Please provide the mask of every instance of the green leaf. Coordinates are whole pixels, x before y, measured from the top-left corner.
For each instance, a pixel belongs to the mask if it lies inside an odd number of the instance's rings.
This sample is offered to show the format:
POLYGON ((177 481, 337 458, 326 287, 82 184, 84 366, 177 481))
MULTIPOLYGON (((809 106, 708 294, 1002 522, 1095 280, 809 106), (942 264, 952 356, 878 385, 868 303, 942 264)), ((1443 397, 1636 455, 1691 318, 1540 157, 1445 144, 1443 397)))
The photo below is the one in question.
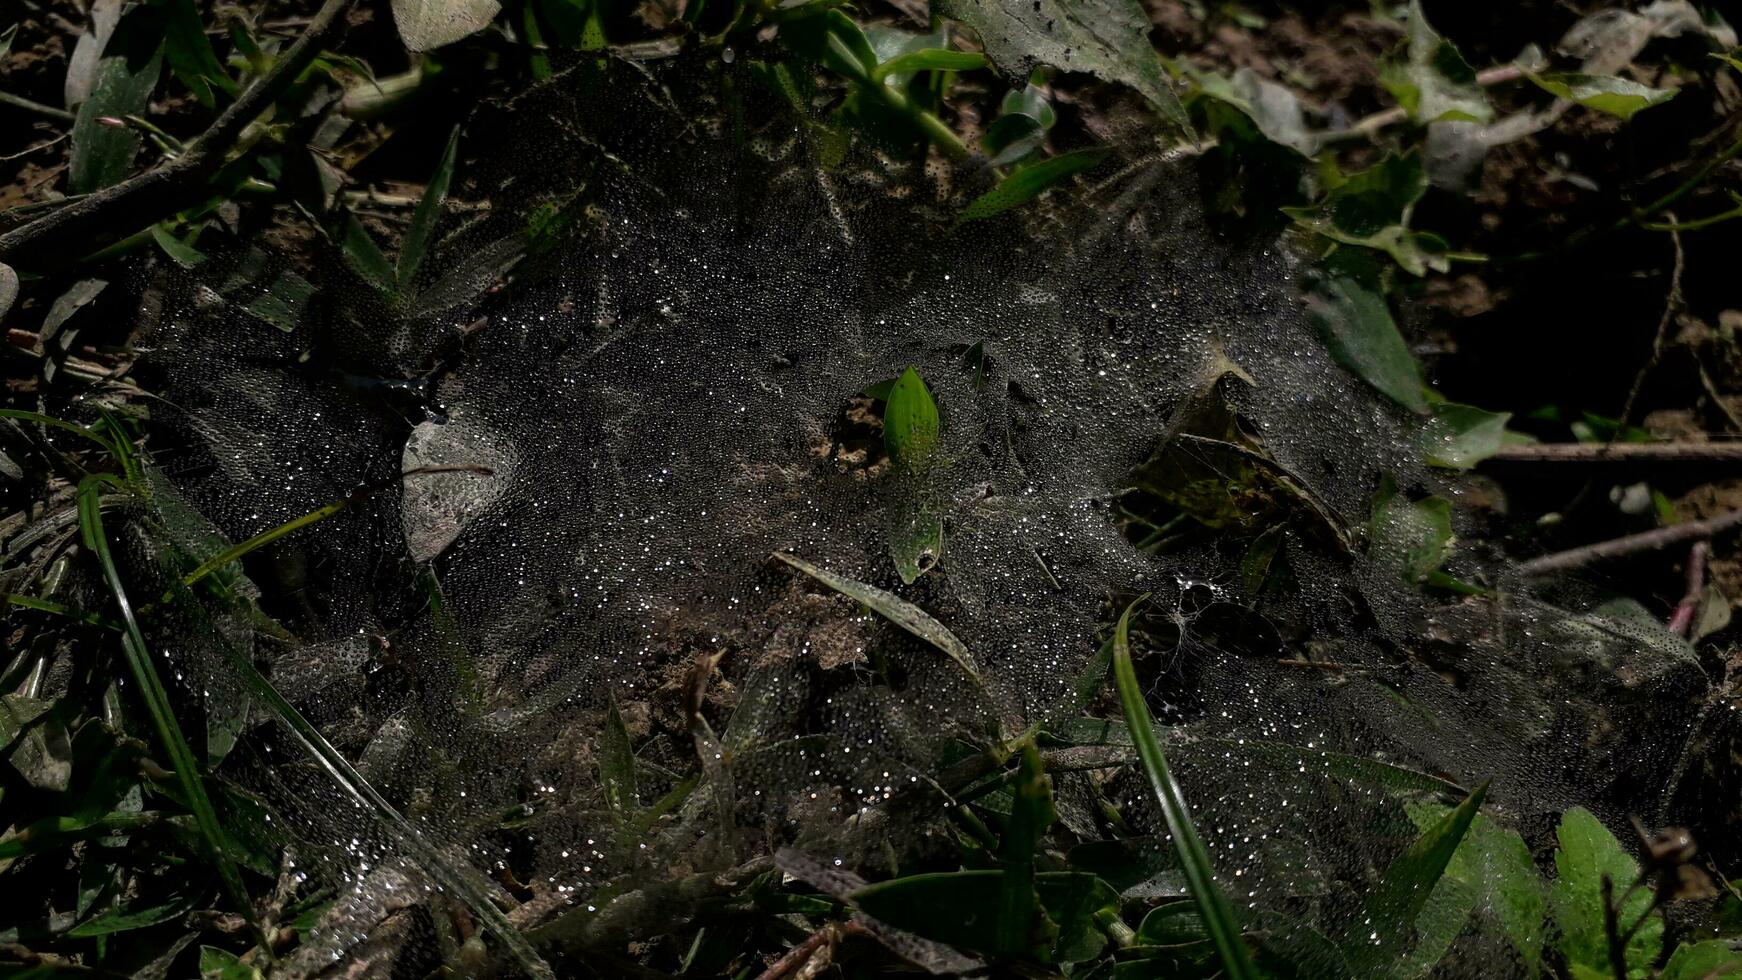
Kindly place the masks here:
POLYGON ((1112 152, 1109 148, 1099 147, 1069 152, 1022 167, 1003 179, 992 189, 968 205, 957 219, 958 224, 990 217, 1032 200, 1051 187, 1070 176, 1098 165, 1112 152))
MULTIPOLYGON (((1000 905, 1005 875, 998 870, 972 870, 911 875, 865 886, 845 896, 864 913, 884 923, 935 940, 978 952, 999 953, 1005 925, 1000 921, 1000 905)), ((1118 895, 1092 875, 1075 872, 1036 873, 1033 885, 1047 919, 1070 923, 1072 927, 1060 931, 1055 945, 1040 949, 1035 955, 1044 962, 1076 962, 1093 957, 1084 953, 1092 944, 1098 953, 1101 941, 1082 932, 1098 909, 1118 906, 1118 895)))
POLYGON ((1045 142, 1046 130, 1041 121, 1025 113, 1006 113, 993 121, 982 137, 982 147, 989 157, 988 166, 997 167, 1008 166, 1027 158, 1045 142))
POLYGON ((1431 465, 1454 469, 1467 469, 1495 454, 1506 444, 1508 434, 1506 428, 1511 413, 1493 413, 1471 406, 1443 401, 1433 406, 1433 417, 1421 434, 1426 461, 1431 465))
MULTIPOLYGON (((1602 880, 1609 879, 1614 899, 1619 899, 1639 877, 1638 864, 1626 853, 1613 835, 1587 810, 1576 807, 1565 812, 1557 832, 1559 847, 1554 858, 1558 876, 1551 889, 1550 906, 1560 933, 1560 949, 1571 968, 1583 967, 1605 977, 1612 976, 1605 920, 1602 880)), ((1629 978, 1647 976, 1662 944, 1664 929, 1662 918, 1652 911, 1652 888, 1634 889, 1618 911, 1618 922, 1623 932, 1648 915, 1624 949, 1629 978)))
POLYGON ((150 234, 153 240, 168 258, 184 269, 192 268, 205 260, 207 256, 187 242, 177 238, 170 229, 163 224, 157 224, 150 227, 150 234))
POLYGON ((1411 231, 1407 226, 1413 206, 1422 196, 1429 185, 1420 150, 1413 149, 1403 154, 1390 154, 1366 169, 1345 175, 1338 172, 1328 157, 1322 176, 1326 186, 1324 198, 1314 205, 1281 209, 1302 227, 1335 241, 1387 252, 1410 274, 1420 276, 1430 269, 1443 271, 1450 266, 1441 253, 1445 246, 1436 237, 1411 231))
POLYGON ((1674 951, 1658 980, 1717 980, 1717 978, 1742 977, 1742 953, 1731 949, 1728 943, 1722 940, 1710 940, 1699 943, 1681 945, 1674 951))
POLYGON ((153 0, 153 5, 163 13, 165 28, 165 52, 172 72, 195 96, 200 103, 209 108, 216 105, 211 89, 215 87, 230 96, 236 95, 239 89, 220 63, 207 36, 195 0, 153 0))
POLYGON ((1451 42, 1438 35, 1427 21, 1419 0, 1411 0, 1408 19, 1407 59, 1404 63, 1386 62, 1381 67, 1380 80, 1414 121, 1424 124, 1439 121, 1489 122, 1493 116, 1474 71, 1451 42))
POLYGON ((167 901, 150 906, 130 908, 113 907, 79 924, 70 930, 68 935, 75 938, 89 938, 154 926, 174 919, 194 909, 200 896, 196 894, 177 896, 167 901))
POLYGON ((390 297, 395 294, 395 276, 394 269, 370 234, 353 213, 347 213, 342 230, 341 251, 346 262, 355 272, 384 296, 390 297))
POLYGON ((1348 276, 1334 276, 1321 280, 1307 296, 1309 312, 1336 361, 1398 404, 1420 415, 1430 411, 1417 365, 1390 312, 1385 298, 1348 276))
POLYGON ((1442 498, 1431 497, 1418 501, 1410 501, 1399 493, 1390 478, 1386 477, 1376 498, 1369 526, 1369 555, 1376 563, 1394 568, 1403 581, 1419 585, 1440 568, 1449 552, 1453 537, 1450 519, 1450 504, 1442 498))
POLYGON ((1618 77, 1569 73, 1527 74, 1531 81, 1553 95, 1625 120, 1642 110, 1665 102, 1676 95, 1676 89, 1656 89, 1631 80, 1618 77))
POLYGON ((1005 94, 1000 106, 1000 112, 1005 115, 1016 114, 1026 115, 1039 122, 1043 129, 1050 130, 1056 123, 1056 111, 1040 87, 1031 81, 1021 88, 1013 88, 1005 94))
POLYGON ((1188 900, 1168 902, 1150 910, 1143 919, 1137 931, 1137 944, 1151 946, 1177 946, 1198 943, 1208 944, 1210 937, 1195 903, 1188 900))
POLYGON ((928 70, 951 71, 967 71, 985 67, 988 63, 984 55, 978 53, 932 48, 927 48, 904 54, 878 65, 871 72, 871 79, 881 82, 893 75, 899 75, 928 70))
POLYGON ((1241 68, 1230 78, 1206 71, 1192 70, 1187 73, 1197 85, 1199 93, 1230 106, 1249 118, 1264 137, 1311 159, 1319 150, 1319 138, 1307 129, 1302 108, 1295 93, 1286 87, 1264 78, 1248 68, 1241 68))
POLYGON ((1193 823, 1183 792, 1172 777, 1132 662, 1129 641, 1130 616, 1140 599, 1124 609, 1114 633, 1114 676, 1127 724, 1151 788, 1162 809, 1190 890, 1226 974, 1236 980, 1250 980, 1258 975, 1229 901, 1214 880, 1214 868, 1193 823))
POLYGON ((893 561, 904 584, 911 584, 937 564, 944 546, 944 532, 942 518, 928 509, 921 508, 891 532, 890 549, 893 561))
POLYGON ((786 553, 777 551, 773 557, 813 578, 832 589, 865 605, 916 637, 930 644, 950 657, 971 678, 978 682, 980 676, 973 658, 967 647, 944 626, 920 608, 882 589, 841 576, 786 553))
MULTIPOLYGON (((1454 881, 1468 887, 1474 909, 1495 919, 1532 977, 1540 972, 1546 910, 1546 885, 1537 870, 1529 848, 1519 834, 1499 827, 1480 813, 1454 855, 1437 889, 1454 881)), ((1412 821, 1423 832, 1445 818, 1450 809, 1435 804, 1414 804, 1406 807, 1412 821)))
POLYGON ((628 826, 639 807, 633 748, 613 693, 610 697, 605 726, 601 736, 599 755, 600 776, 604 787, 606 801, 613 820, 619 828, 628 826))
POLYGON ((820 13, 799 17, 780 24, 779 38, 799 56, 864 85, 874 84, 872 74, 878 64, 878 57, 862 28, 839 10, 829 9, 820 13))
POLYGON ((457 124, 451 132, 439 162, 418 204, 397 259, 394 277, 400 291, 406 293, 412 290, 415 275, 425 256, 453 175, 460 128, 457 124))
MULTIPOLYGON (((1421 835, 1392 862, 1365 903, 1366 915, 1345 942, 1345 952, 1351 963, 1376 967, 1401 957, 1416 934, 1417 921, 1475 817, 1487 790, 1486 782, 1421 835)), ((1436 923, 1436 933, 1443 929, 1443 923, 1436 923)))
POLYGON ((893 462, 899 467, 912 470, 929 461, 937 449, 939 432, 939 415, 936 403, 923 380, 914 368, 909 367, 889 390, 883 415, 885 446, 893 462))
POLYGON ((261 980, 261 973, 232 953, 211 946, 201 946, 199 965, 201 980, 261 980))
POLYGON ((143 140, 133 126, 99 122, 103 119, 119 119, 144 112, 159 78, 162 60, 160 38, 151 38, 144 35, 140 17, 136 13, 123 16, 108 48, 125 47, 120 53, 105 53, 97 67, 91 93, 79 106, 72 129, 67 186, 70 194, 86 194, 117 183, 128 175, 143 140), (149 45, 148 53, 136 50, 149 45))
POLYGON ((1015 82, 1027 80, 1038 65, 1047 64, 1066 71, 1090 73, 1108 81, 1129 85, 1145 97, 1168 119, 1189 132, 1189 118, 1172 89, 1163 59, 1147 39, 1151 25, 1147 14, 1136 0, 939 0, 933 12, 965 23, 978 34, 990 60, 1005 77, 1015 82))

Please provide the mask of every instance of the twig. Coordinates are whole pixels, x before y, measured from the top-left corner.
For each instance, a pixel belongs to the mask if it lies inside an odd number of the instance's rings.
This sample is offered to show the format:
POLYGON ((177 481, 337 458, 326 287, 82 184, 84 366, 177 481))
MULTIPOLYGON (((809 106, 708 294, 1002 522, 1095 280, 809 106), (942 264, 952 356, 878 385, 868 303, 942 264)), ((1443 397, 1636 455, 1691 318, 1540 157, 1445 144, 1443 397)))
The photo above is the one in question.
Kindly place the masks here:
POLYGON ((1650 443, 1545 443, 1504 446, 1488 458, 1492 461, 1510 462, 1603 463, 1742 463, 1742 440, 1729 441, 1650 443))
POLYGON ((1742 508, 1705 520, 1687 522, 1550 554, 1522 563, 1513 569, 1514 574, 1523 577, 1533 577, 1580 567, 1600 561, 1712 537, 1742 526, 1742 508))
MULTIPOLYGON (((1402 121, 1409 115, 1403 106, 1396 106, 1362 118, 1344 129, 1319 134, 1318 139, 1324 143, 1367 137, 1382 129, 1402 121)), ((1476 82, 1479 86, 1487 87, 1523 78, 1524 70, 1517 65, 1504 65, 1487 69, 1476 74, 1476 82)))
MULTIPOLYGON (((780 980, 802 967, 822 948, 834 944, 840 936, 843 927, 834 923, 829 923, 814 932, 801 943, 791 949, 759 975, 757 980, 780 980)), ((850 922, 846 928, 851 928, 850 922)))
POLYGON ((0 235, 0 258, 35 270, 74 263, 100 241, 123 236, 192 204, 203 196, 206 180, 223 166, 227 152, 248 125, 281 95, 325 46, 326 39, 344 24, 343 14, 354 0, 326 0, 305 31, 261 78, 248 87, 183 154, 161 166, 102 189, 19 228, 0 235))
POLYGON ((0 91, 0 103, 51 118, 63 121, 71 121, 75 118, 73 113, 57 107, 46 105, 12 93, 0 91))
MULTIPOLYGON (((1671 227, 1669 231, 1673 248, 1673 263, 1665 303, 1655 332, 1649 357, 1636 374, 1628 392, 1619 420, 1622 427, 1630 424, 1638 399, 1649 376, 1660 363, 1670 323, 1683 305, 1682 281, 1685 264, 1685 254, 1679 230, 1671 227)), ((1672 226, 1678 220, 1673 212, 1666 212, 1672 226)), ((1617 437, 1621 430, 1616 428, 1617 437)))
POLYGON ((51 147, 70 137, 71 133, 70 129, 54 137, 31 145, 15 153, 0 156, 0 162, 10 162, 51 147))
POLYGON ((1669 620, 1668 629, 1674 635, 1687 636, 1692 632, 1695 615, 1700 606, 1704 590, 1704 582, 1707 559, 1710 548, 1708 542, 1702 540, 1694 543, 1690 550, 1687 563, 1686 576, 1687 591, 1669 620))

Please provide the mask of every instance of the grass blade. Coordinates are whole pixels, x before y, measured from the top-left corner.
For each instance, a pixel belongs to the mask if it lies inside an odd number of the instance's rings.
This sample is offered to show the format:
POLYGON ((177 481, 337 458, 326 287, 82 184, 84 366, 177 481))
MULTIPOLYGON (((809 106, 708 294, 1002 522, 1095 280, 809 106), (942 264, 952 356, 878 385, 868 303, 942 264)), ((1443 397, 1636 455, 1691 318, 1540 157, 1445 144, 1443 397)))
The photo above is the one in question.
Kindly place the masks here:
POLYGON ((980 673, 969 649, 942 624, 920 608, 882 589, 844 577, 783 552, 775 552, 775 558, 813 578, 839 593, 862 603, 916 637, 930 644, 950 657, 976 684, 980 683, 980 673))
POLYGON ((1374 892, 1368 897, 1366 922, 1360 930, 1378 939, 1368 941, 1357 935, 1347 945, 1347 955, 1358 967, 1365 964, 1376 968, 1401 957, 1408 940, 1415 935, 1415 924, 1460 843, 1469 829, 1485 796, 1489 784, 1485 783, 1478 787, 1459 805, 1423 833, 1390 864, 1374 892))
POLYGON ((424 258, 450 184, 455 165, 460 127, 456 125, 451 133, 437 167, 419 202, 397 259, 395 274, 400 294, 409 294, 413 285, 412 281, 424 258))
MULTIPOLYGON (((415 857, 421 868, 467 903, 486 929, 494 933, 528 975, 537 980, 553 980, 555 974, 494 903, 486 890, 478 885, 437 848, 426 840, 411 822, 394 808, 256 668, 251 660, 231 646, 214 627, 212 637, 245 687, 288 728, 299 745, 319 764, 331 780, 376 820, 398 845, 415 857)), ((186 600, 190 609, 204 610, 186 591, 177 596, 186 600)))
POLYGON ((610 698, 605 728, 602 734, 599 750, 599 763, 607 804, 611 812, 613 820, 620 829, 630 824, 639 808, 633 748, 613 693, 610 698))
POLYGON ((1227 976, 1236 980, 1256 980, 1258 975, 1228 900, 1214 880, 1212 864, 1194 826, 1184 796, 1170 772, 1133 666, 1129 641, 1129 626, 1132 609, 1148 596, 1134 602, 1121 614, 1114 636, 1114 676, 1127 723, 1148 780, 1162 808, 1193 899, 1227 976))
POLYGON ((251 925, 263 950, 270 948, 256 918, 251 901, 237 869, 223 846, 224 837, 192 751, 174 716, 168 694, 159 677, 110 550, 102 520, 99 490, 104 483, 119 483, 114 478, 97 475, 82 480, 76 493, 83 544, 97 559, 104 578, 119 607, 124 627, 122 639, 126 660, 195 819, 226 892, 251 925))

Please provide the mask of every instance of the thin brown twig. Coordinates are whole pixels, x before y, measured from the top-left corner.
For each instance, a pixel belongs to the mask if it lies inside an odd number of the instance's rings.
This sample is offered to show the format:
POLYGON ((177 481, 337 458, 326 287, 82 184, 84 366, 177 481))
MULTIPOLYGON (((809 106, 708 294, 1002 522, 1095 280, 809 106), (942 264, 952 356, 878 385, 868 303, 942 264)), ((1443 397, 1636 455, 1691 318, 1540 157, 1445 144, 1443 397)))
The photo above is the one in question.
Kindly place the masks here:
POLYGON ((1694 617, 1700 606, 1703 595, 1706 566, 1710 547, 1706 540, 1695 541, 1690 549, 1686 572, 1687 591, 1669 620, 1668 631, 1679 636, 1690 636, 1694 625, 1694 617))
POLYGON ((245 128, 281 95, 322 50, 326 40, 345 23, 342 15, 354 0, 326 0, 305 31, 266 72, 240 95, 182 154, 160 166, 88 195, 23 226, 0 235, 0 258, 38 270, 73 263, 103 242, 122 237, 196 202, 205 193, 206 180, 223 166, 227 154, 245 128))
MULTIPOLYGON (((1674 212, 1665 212, 1670 221, 1669 233, 1673 249, 1673 263, 1665 303, 1655 332, 1649 357, 1636 374, 1629 389, 1619 420, 1623 427, 1629 425, 1639 397, 1649 376, 1660 364, 1666 342, 1669 326, 1684 304, 1682 282, 1685 265, 1685 255, 1680 230, 1673 226, 1678 220, 1674 212)), ((1620 436, 1621 429, 1617 428, 1615 436, 1620 436)))
MULTIPOLYGON (((1330 142, 1367 137, 1380 130, 1402 121, 1408 117, 1408 111, 1402 106, 1396 106, 1364 117, 1346 128, 1318 135, 1321 142, 1330 142)), ((1479 86, 1487 87, 1519 79, 1524 76, 1524 69, 1515 65, 1503 65, 1483 70, 1476 75, 1476 82, 1479 86)))
POLYGON ((1731 463, 1742 462, 1742 440, 1699 442, 1633 443, 1534 443, 1502 447, 1489 457, 1489 461, 1544 463, 1731 463))
POLYGON ((1742 526, 1742 508, 1706 520, 1692 521, 1583 546, 1542 556, 1520 564, 1513 569, 1513 574, 1522 577, 1532 577, 1581 567, 1601 561, 1713 537, 1742 526))
POLYGON ((773 963, 758 976, 757 980, 780 980, 802 967, 823 947, 833 945, 840 937, 843 927, 835 923, 829 923, 816 931, 773 963))

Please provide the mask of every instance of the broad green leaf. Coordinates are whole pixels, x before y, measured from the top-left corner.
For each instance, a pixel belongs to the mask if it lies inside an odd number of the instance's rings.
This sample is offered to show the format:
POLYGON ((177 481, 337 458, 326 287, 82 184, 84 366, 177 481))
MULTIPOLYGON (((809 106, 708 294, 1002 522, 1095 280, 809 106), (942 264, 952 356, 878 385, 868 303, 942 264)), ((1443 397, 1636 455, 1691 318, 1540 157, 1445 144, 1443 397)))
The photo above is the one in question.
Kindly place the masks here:
POLYGON ((1300 226, 1338 242, 1379 250, 1391 255, 1403 269, 1418 277, 1430 269, 1442 271, 1450 266, 1440 253, 1446 249, 1436 236, 1411 231, 1407 226, 1413 206, 1427 190, 1428 180, 1420 151, 1413 149, 1403 154, 1390 154, 1368 168, 1347 175, 1339 173, 1328 159, 1321 175, 1325 188, 1324 199, 1311 206, 1282 208, 1300 226))
POLYGON ((1139 599, 1124 610, 1115 628, 1113 671, 1126 722, 1152 791, 1160 805, 1190 890, 1226 974, 1236 980, 1248 980, 1258 975, 1229 901, 1215 881, 1213 865, 1192 821, 1184 795, 1170 771, 1132 661, 1129 640, 1130 616, 1139 599))
POLYGON ((1013 88, 1008 91, 1001 102, 1000 109, 1001 114, 1019 114, 1026 115, 1038 121, 1042 128, 1049 130, 1056 124, 1056 111, 1041 88, 1031 81, 1021 88, 1013 88))
MULTIPOLYGON (((1500 827, 1480 813, 1452 858, 1437 890, 1453 881, 1470 888, 1474 912, 1494 918, 1532 976, 1539 974, 1545 929, 1547 886, 1538 872, 1529 849, 1518 833, 1500 827)), ((1410 818, 1423 832, 1443 819, 1450 809, 1436 804, 1414 804, 1407 807, 1410 818)))
POLYGON ((972 678, 978 681, 979 673, 973 658, 966 646, 938 621, 916 606, 882 589, 841 576, 786 553, 776 552, 774 557, 838 592, 862 603, 916 637, 930 644, 947 655, 972 678))
POLYGON ((451 132, 437 166, 418 204, 397 259, 394 277, 401 292, 410 292, 415 284, 414 277, 425 256, 453 175, 460 129, 456 124, 451 132))
POLYGON ((1194 901, 1170 901, 1150 910, 1144 917, 1137 931, 1137 942, 1142 945, 1161 946, 1175 946, 1196 943, 1208 943, 1210 938, 1194 901))
MULTIPOLYGON (((1570 967, 1588 969, 1603 977, 1613 977, 1610 965, 1602 881, 1609 880, 1614 898, 1619 899, 1639 877, 1639 866, 1601 822, 1586 809, 1576 807, 1565 812, 1556 835, 1560 845, 1554 857, 1558 876, 1551 889, 1550 906, 1560 933, 1560 949, 1570 967)), ((1621 929, 1626 930, 1648 915, 1626 947, 1625 956, 1629 978, 1647 976, 1663 942, 1664 922, 1652 909, 1652 888, 1635 888, 1617 912, 1621 929)))
POLYGON ((1309 311, 1335 360, 1380 392, 1414 413, 1427 414, 1429 409, 1418 367, 1393 318, 1385 298, 1352 278, 1339 275, 1321 280, 1307 296, 1309 311))
POLYGON ((1413 584, 1422 583, 1440 568, 1448 554, 1453 540, 1449 503, 1441 497, 1431 497, 1412 502, 1399 493, 1387 476, 1376 499, 1369 525, 1369 555, 1376 563, 1394 568, 1402 579, 1413 584))
POLYGON ((1057 925, 1057 940, 1051 954, 1052 962, 1063 964, 1081 963, 1098 958, 1107 943, 1107 936, 1097 921, 1097 914, 1105 911, 1116 916, 1120 908, 1120 896, 1108 883, 1093 875, 1067 872, 1036 875, 1036 887, 1047 916, 1057 925))
POLYGON ((99 121, 117 120, 144 112, 159 78, 162 60, 161 35, 147 36, 139 13, 124 15, 108 47, 125 49, 116 53, 105 52, 97 67, 90 95, 79 105, 72 130, 67 187, 70 194, 85 194, 118 183, 128 175, 142 142, 140 134, 130 125, 99 121))
POLYGON ((1048 189, 1071 175, 1092 168, 1102 162, 1112 151, 1108 148, 1098 147, 1069 152, 1022 167, 1003 179, 992 189, 968 205, 957 219, 957 224, 990 217, 1032 200, 1048 189))
POLYGON ((1419 0, 1412 0, 1409 6, 1407 56, 1403 63, 1386 61, 1381 68, 1381 81, 1415 122, 1424 124, 1439 121, 1488 122, 1494 117, 1473 70, 1453 44, 1436 33, 1426 19, 1419 0))
POLYGON ((898 573, 904 584, 911 584, 937 564, 944 546, 944 532, 942 519, 929 509, 922 508, 891 531, 890 552, 898 573))
POLYGON ((303 314, 315 293, 314 285, 293 270, 278 264, 262 250, 250 248, 218 288, 219 294, 252 316, 281 331, 288 333, 294 332, 303 321, 303 314))
POLYGON ((937 448, 939 431, 939 415, 936 403, 923 380, 914 368, 909 367, 897 380, 888 393, 883 416, 885 447, 896 466, 911 470, 921 466, 931 459, 937 448))
POLYGON ((1422 444, 1427 462, 1432 465, 1455 469, 1467 469, 1495 454, 1506 444, 1507 436, 1506 424, 1511 417, 1510 413, 1493 413, 1471 406, 1448 402, 1433 405, 1433 416, 1422 432, 1422 444))
POLYGON ((967 24, 978 34, 990 60, 1006 78, 1017 84, 1028 79, 1039 64, 1074 72, 1087 72, 1106 80, 1129 85, 1153 103, 1163 116, 1189 131, 1189 119, 1171 87, 1164 60, 1149 42, 1150 19, 1136 0, 939 0, 934 12, 967 24))
POLYGON ((1231 106, 1249 118, 1264 137, 1310 158, 1317 154, 1320 144, 1317 136, 1308 130, 1299 100, 1292 90, 1262 77, 1248 68, 1241 68, 1228 78, 1212 72, 1193 70, 1188 73, 1201 94, 1231 106))
POLYGON ((1558 97, 1625 120, 1642 110, 1665 102, 1676 95, 1676 89, 1656 89, 1625 78, 1571 73, 1558 73, 1527 76, 1539 87, 1558 97))
POLYGON ((215 105, 211 89, 215 87, 226 94, 233 96, 240 90, 219 61, 206 34, 199 9, 194 0, 153 0, 153 5, 163 13, 165 27, 165 53, 172 72, 195 96, 200 103, 209 108, 215 105))
POLYGON ((498 0, 392 0, 391 7, 395 24, 406 47, 414 52, 423 52, 457 41, 485 28, 500 10, 498 0))
POLYGON ((1663 971, 1659 975, 1659 980, 1718 980, 1722 978, 1742 977, 1742 952, 1731 949, 1729 943, 1722 940, 1709 940, 1703 942, 1679 946, 1671 956, 1663 971))
MULTIPOLYGON (((1395 961, 1406 952, 1416 936, 1418 919, 1475 817, 1488 788, 1485 783, 1421 835, 1394 859, 1365 901, 1366 916, 1351 930, 1344 950, 1351 963, 1375 967, 1395 961)), ((1444 922, 1437 922, 1428 938, 1437 940, 1444 929, 1444 922)), ((1452 908, 1438 909, 1444 919, 1454 915, 1456 902, 1452 908)))
POLYGON ((601 736, 599 752, 599 766, 607 804, 613 820, 620 828, 629 824, 639 807, 633 748, 613 693, 610 698, 605 726, 601 736))
POLYGON ((872 79, 881 82, 891 76, 929 70, 954 71, 969 71, 987 66, 986 56, 978 53, 933 48, 919 50, 904 54, 876 66, 871 73, 872 79))
POLYGON ((1477 899, 1476 889, 1459 881, 1443 876, 1435 885, 1415 920, 1412 940, 1408 950, 1393 963, 1388 972, 1399 980, 1426 976, 1448 952, 1474 909, 1477 899))

